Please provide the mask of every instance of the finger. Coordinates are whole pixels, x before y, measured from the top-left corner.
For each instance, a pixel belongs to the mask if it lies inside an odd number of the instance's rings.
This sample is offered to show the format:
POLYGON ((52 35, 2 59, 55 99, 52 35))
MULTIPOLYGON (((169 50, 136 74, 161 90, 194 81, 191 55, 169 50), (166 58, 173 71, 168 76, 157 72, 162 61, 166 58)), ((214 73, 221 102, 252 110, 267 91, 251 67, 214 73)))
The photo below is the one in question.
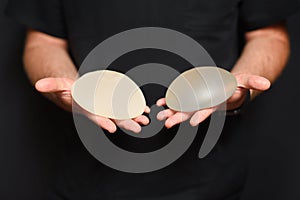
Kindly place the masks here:
POLYGON ((238 74, 237 76, 236 74, 237 83, 238 81, 238 86, 241 87, 248 89, 255 89, 253 90, 263 91, 269 89, 269 88, 271 85, 270 81, 267 79, 261 76, 245 74, 238 74))
POLYGON ((207 108, 209 109, 205 109, 197 111, 191 118, 190 122, 191 126, 196 126, 202 122, 210 116, 216 109, 217 108, 207 108))
POLYGON ((102 128, 106 130, 111 133, 115 133, 117 129, 116 125, 115 124, 112 120, 109 119, 104 117, 91 114, 86 114, 87 117, 97 125, 102 128))
POLYGON ((267 79, 263 77, 257 76, 251 76, 248 81, 249 85, 250 85, 250 89, 252 89, 260 91, 264 91, 269 89, 271 85, 271 82, 267 79))
POLYGON ((238 87, 234 93, 227 101, 227 103, 236 103, 234 102, 239 101, 245 98, 248 89, 243 88, 239 87, 238 87))
POLYGON ((127 130, 131 131, 135 133, 140 133, 141 131, 141 127, 136 121, 132 120, 114 120, 117 126, 120 126, 118 127, 123 128, 127 130))
POLYGON ((148 125, 150 121, 149 120, 146 116, 142 115, 140 116, 133 119, 133 120, 138 123, 144 125, 148 125))
POLYGON ((189 119, 192 115, 192 113, 177 112, 166 120, 165 125, 168 128, 170 128, 177 124, 181 123, 189 119))
POLYGON ((149 114, 151 110, 147 105, 144 111, 145 113, 149 114))
POLYGON ((158 106, 165 106, 166 105, 166 101, 165 98, 162 98, 160 99, 156 102, 157 107, 158 106))
POLYGON ((238 99, 228 101, 227 104, 226 108, 227 110, 231 110, 236 109, 242 106, 245 101, 246 97, 246 95, 238 99))
POLYGON ((47 93, 58 92, 68 90, 70 90, 74 81, 70 79, 66 78, 45 78, 36 82, 35 87, 39 92, 47 93))
POLYGON ((177 112, 170 109, 165 109, 167 110, 160 111, 157 115, 157 119, 160 121, 164 120, 168 118, 176 113, 177 112))

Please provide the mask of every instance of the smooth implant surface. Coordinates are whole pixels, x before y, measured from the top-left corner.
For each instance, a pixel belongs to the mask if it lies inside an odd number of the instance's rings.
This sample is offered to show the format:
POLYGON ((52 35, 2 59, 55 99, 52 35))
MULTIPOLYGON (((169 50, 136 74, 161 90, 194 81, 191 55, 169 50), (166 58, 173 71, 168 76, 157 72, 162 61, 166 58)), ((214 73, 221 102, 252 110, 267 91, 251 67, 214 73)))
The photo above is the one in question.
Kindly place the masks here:
POLYGON ((221 68, 215 67, 197 67, 186 71, 177 77, 170 85, 167 91, 166 96, 166 103, 168 107, 174 110, 178 111, 187 112, 191 112, 202 109, 213 107, 218 105, 224 102, 233 95, 237 87, 237 82, 234 76, 229 72, 221 68))
POLYGON ((100 70, 98 71, 90 72, 85 74, 75 81, 71 91, 74 101, 80 106, 84 109, 96 115, 102 116, 114 119, 129 119, 137 117, 143 113, 146 105, 146 102, 143 94, 138 85, 127 76, 121 73, 109 70, 100 70))

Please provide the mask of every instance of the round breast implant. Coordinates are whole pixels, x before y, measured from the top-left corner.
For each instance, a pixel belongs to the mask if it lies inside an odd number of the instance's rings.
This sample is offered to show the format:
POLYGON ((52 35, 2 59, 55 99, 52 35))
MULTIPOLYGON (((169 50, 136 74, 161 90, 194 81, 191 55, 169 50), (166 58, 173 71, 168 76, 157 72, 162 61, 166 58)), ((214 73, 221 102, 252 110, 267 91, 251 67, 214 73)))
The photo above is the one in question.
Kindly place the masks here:
POLYGON ((90 72, 85 74, 75 81, 74 85, 72 86, 71 93, 74 100, 79 106, 93 114, 109 118, 116 119, 129 119, 134 118, 140 115, 144 112, 146 106, 146 102, 143 94, 138 85, 127 76, 121 73, 109 70, 100 70, 98 71, 90 72))
POLYGON ((166 103, 168 107, 176 111, 187 112, 191 112, 202 109, 213 107, 218 105, 224 102, 233 95, 237 87, 237 82, 234 76, 229 72, 221 68, 215 67, 197 67, 186 71, 178 76, 170 85, 167 91, 166 96, 166 103))

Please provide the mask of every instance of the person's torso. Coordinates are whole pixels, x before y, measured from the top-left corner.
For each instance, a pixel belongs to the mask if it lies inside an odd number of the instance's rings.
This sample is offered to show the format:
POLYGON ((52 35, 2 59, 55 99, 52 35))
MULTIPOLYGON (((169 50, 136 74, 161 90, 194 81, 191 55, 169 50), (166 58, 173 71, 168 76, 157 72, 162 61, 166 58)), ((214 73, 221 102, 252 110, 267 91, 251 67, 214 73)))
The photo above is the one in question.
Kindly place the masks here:
MULTIPOLYGON (((180 159, 164 169, 154 172, 142 174, 133 174, 120 172, 109 168, 96 160, 85 150, 76 133, 75 128, 67 128, 68 136, 62 169, 57 183, 58 193, 70 199, 131 199, 150 200, 155 199, 159 200, 182 199, 233 199, 241 189, 245 173, 244 160, 240 158, 242 153, 234 154, 234 146, 229 148, 225 143, 220 142, 206 159, 198 159, 198 152, 208 125, 208 121, 199 127, 199 133, 191 147, 180 159)), ((78 68, 92 49, 107 38, 126 30, 143 27, 159 27, 171 29, 181 32, 191 37, 204 47, 212 57, 218 66, 229 69, 233 66, 239 55, 239 50, 238 0, 213 0, 209 1, 199 0, 132 0, 128 1, 120 0, 88 0, 84 1, 74 0, 63 0, 64 14, 71 54, 78 68)), ((154 62, 161 62, 182 71, 191 67, 184 60, 160 51, 148 50, 144 52, 139 51, 122 58, 111 67, 122 71, 122 66, 135 66, 139 64, 154 62)), ((171 130, 164 129, 158 135, 145 141, 131 138, 120 131, 113 135, 108 137, 117 144, 126 147, 133 147, 137 151, 144 151, 158 148, 170 142, 174 136, 171 130)), ((153 85, 155 89, 147 87, 144 92, 150 106, 164 93, 165 89, 153 85)))
POLYGON ((240 40, 239 27, 239 0, 230 0, 226 1, 220 0, 205 1, 201 0, 132 0, 128 1, 116 0, 102 0, 98 1, 90 0, 83 1, 73 0, 64 0, 63 3, 65 22, 72 52, 77 65, 80 65, 87 54, 98 44, 111 36, 130 29, 144 27, 159 27, 172 29, 178 31, 191 37, 203 46, 213 58, 217 65, 229 69, 235 62, 240 52, 239 45, 240 40))

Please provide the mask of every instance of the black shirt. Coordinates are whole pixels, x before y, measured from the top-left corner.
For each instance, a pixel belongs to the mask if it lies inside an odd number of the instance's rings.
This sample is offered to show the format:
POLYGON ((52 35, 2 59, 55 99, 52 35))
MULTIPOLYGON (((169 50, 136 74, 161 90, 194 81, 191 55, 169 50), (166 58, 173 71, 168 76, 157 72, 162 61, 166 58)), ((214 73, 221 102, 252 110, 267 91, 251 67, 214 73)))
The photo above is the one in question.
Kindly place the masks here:
MULTIPOLYGON (((244 33, 283 21, 298 8, 297 2, 293 0, 212 0, 208 1, 200 0, 132 0, 128 1, 120 0, 88 0, 84 1, 72 0, 51 0, 47 1, 35 0, 13 0, 8 2, 7 13, 14 17, 27 26, 54 36, 67 39, 70 46, 70 54, 78 68, 86 56, 96 45, 113 35, 129 29, 140 27, 162 27, 177 30, 191 37, 201 44, 212 57, 217 65, 229 69, 233 66, 239 56, 242 49, 244 33)), ((66 136, 57 174, 53 177, 54 183, 48 196, 49 199, 143 199, 147 200, 154 199, 168 200, 173 199, 204 199, 237 199, 242 189, 247 173, 247 164, 243 147, 244 141, 242 129, 237 129, 240 118, 231 118, 227 120, 221 139, 209 156, 201 160, 196 157, 207 126, 207 121, 200 125, 198 136, 189 150, 173 164, 159 171, 143 174, 129 174, 113 170, 103 165, 92 157, 83 146, 78 137, 71 118, 63 123, 65 128, 60 131, 66 136)), ((169 65, 183 72, 190 67, 185 61, 165 52, 149 50, 142 53, 138 51, 127 55, 117 60, 110 68, 126 72, 119 66, 135 66, 142 63, 155 62, 169 65)), ((133 147, 134 151, 144 151, 159 147, 172 139, 172 130, 163 129, 158 135, 146 142, 124 136, 120 130, 113 136, 108 135, 112 141, 126 148, 133 147)), ((164 89, 156 88, 153 94, 153 88, 144 88, 148 104, 151 105, 163 95, 164 89)))

